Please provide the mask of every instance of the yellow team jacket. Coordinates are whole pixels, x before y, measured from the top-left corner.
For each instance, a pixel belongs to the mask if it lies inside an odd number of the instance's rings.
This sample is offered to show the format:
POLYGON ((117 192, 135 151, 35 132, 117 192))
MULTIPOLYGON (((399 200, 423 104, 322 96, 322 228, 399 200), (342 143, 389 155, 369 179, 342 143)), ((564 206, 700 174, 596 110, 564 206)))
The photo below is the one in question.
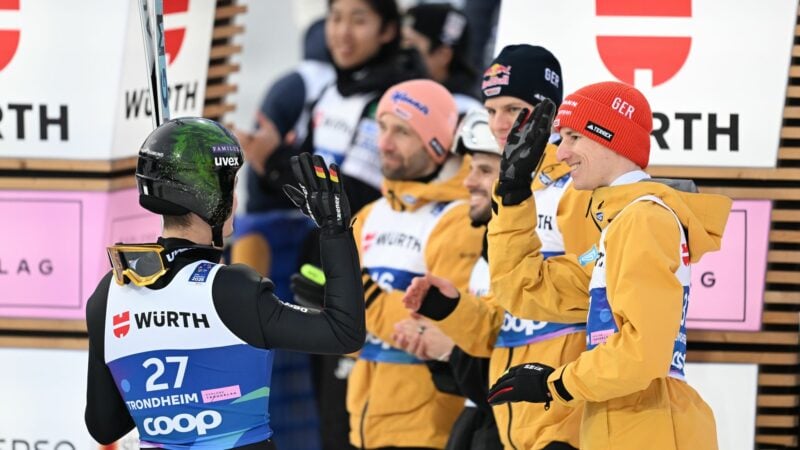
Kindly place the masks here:
POLYGON ((355 447, 372 448, 391 446, 443 448, 456 418, 463 407, 464 398, 438 392, 427 367, 405 352, 391 347, 394 324, 410 316, 401 302, 405 289, 413 277, 429 272, 441 274, 449 278, 460 288, 467 288, 470 271, 481 253, 483 229, 471 227, 468 215, 467 191, 461 186, 469 167, 468 161, 453 157, 444 164, 437 179, 428 183, 385 180, 384 197, 368 205, 357 214, 353 232, 359 247, 362 265, 374 281, 365 290, 368 340, 361 352, 348 381, 347 403, 351 427, 350 440, 355 447))
MULTIPOLYGON (((556 401, 568 405, 585 405, 581 429, 581 448, 585 450, 669 449, 692 450, 717 449, 715 421, 711 409, 686 382, 669 376, 674 347, 684 316, 684 287, 677 281, 676 274, 685 258, 685 264, 698 261, 704 253, 718 250, 732 201, 724 196, 681 193, 661 183, 644 181, 631 184, 596 189, 592 194, 590 214, 602 229, 613 223, 604 239, 607 299, 617 331, 590 351, 583 352, 574 362, 558 367, 547 382, 556 401), (632 202, 645 195, 657 197, 675 213, 651 201, 632 202), (686 231, 688 249, 681 249, 681 234, 675 215, 686 231), (570 400, 557 388, 562 385, 570 395, 570 400), (615 221, 617 215, 627 206, 627 210, 615 221)), ((505 207, 497 197, 498 209, 489 226, 489 263, 493 274, 492 287, 499 303, 517 315, 530 318, 572 320, 587 316, 590 279, 578 261, 588 261, 587 255, 566 255, 543 260, 539 252, 540 244, 529 218, 536 215, 535 201, 527 200, 519 205, 505 207)))
MULTIPOLYGON (((436 324, 455 341, 458 346, 471 355, 490 358, 489 381, 491 386, 509 367, 535 361, 557 367, 574 360, 585 348, 585 332, 575 332, 526 345, 508 348, 495 346, 501 328, 509 318, 505 318, 505 309, 499 304, 491 293, 480 297, 462 291, 458 306, 448 317, 436 324)), ((505 448, 540 450, 551 442, 561 440, 579 449, 579 431, 583 405, 574 407, 553 403, 549 411, 544 411, 544 405, 520 402, 494 406, 493 410, 501 440, 505 448)), ((586 215, 591 192, 575 190, 570 182, 558 198, 554 198, 558 228, 563 238, 563 248, 566 253, 582 253, 591 247, 599 237, 599 230, 586 215)), ((562 179, 569 171, 569 167, 557 161, 555 156, 556 146, 551 144, 546 149, 541 171, 535 175, 532 189, 536 192, 547 188, 550 182, 562 179)), ((516 321, 505 326, 539 327, 543 322, 516 321)), ((591 265, 587 265, 584 270, 591 274, 591 265)))

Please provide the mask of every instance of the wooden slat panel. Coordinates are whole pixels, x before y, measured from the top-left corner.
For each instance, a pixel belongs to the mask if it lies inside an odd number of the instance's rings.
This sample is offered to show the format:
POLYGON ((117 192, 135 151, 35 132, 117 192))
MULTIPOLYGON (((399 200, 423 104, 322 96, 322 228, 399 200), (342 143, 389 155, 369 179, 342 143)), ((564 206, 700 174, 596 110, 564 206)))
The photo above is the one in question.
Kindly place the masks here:
POLYGON ((203 111, 203 117, 219 117, 226 113, 231 112, 236 110, 235 105, 231 104, 220 104, 216 105, 210 105, 205 107, 203 111))
POLYGON ((796 332, 730 332, 712 331, 688 330, 688 340, 691 342, 708 342, 754 344, 777 344, 794 345, 800 343, 800 333, 796 332))
POLYGON ((218 85, 209 86, 206 91, 206 99, 216 99, 220 98, 237 91, 237 86, 229 84, 220 84, 218 85))
POLYGON ((235 44, 226 44, 212 47, 210 54, 210 58, 213 59, 219 58, 228 57, 241 52, 243 46, 235 44))
POLYGON ((0 177, 0 189, 13 190, 53 190, 76 191, 111 191, 121 189, 131 188, 136 186, 135 179, 131 174, 123 177, 103 180, 93 179, 63 178, 37 178, 15 177, 0 177))
POLYGON ((772 230, 769 235, 770 242, 796 243, 800 243, 800 231, 788 230, 772 230))
POLYGON ((694 167, 670 166, 648 166, 647 172, 656 177, 678 177, 696 179, 716 178, 727 179, 783 180, 800 180, 800 168, 738 168, 694 167))
POLYGON ((209 66, 208 78, 214 78, 227 77, 227 76, 240 71, 240 64, 217 64, 209 66))
POLYGON ((78 332, 87 332, 85 320, 50 320, 28 319, 16 319, 0 318, 0 330, 42 330, 55 331, 78 332))
POLYGON ((796 139, 800 138, 800 127, 788 127, 788 126, 782 128, 780 136, 783 138, 796 139))
POLYGON ((768 262, 773 263, 800 263, 800 251, 789 251, 771 250, 768 254, 768 262))
POLYGON ((792 428, 798 426, 798 420, 797 416, 787 415, 758 415, 756 421, 756 425, 760 427, 792 428))
POLYGON ((758 384, 761 386, 782 386, 791 387, 800 385, 800 374, 768 374, 760 373, 758 379, 758 384))
POLYGON ((215 18, 217 20, 224 19, 228 19, 233 17, 239 14, 246 13, 247 9, 246 5, 233 5, 229 6, 219 7, 216 9, 215 18))
POLYGON ((800 66, 791 66, 789 76, 792 77, 800 77, 800 66))
POLYGON ((794 106, 786 106, 784 109, 784 118, 800 118, 800 107, 794 106))
POLYGON ((800 222, 800 210, 772 209, 772 221, 783 222, 800 222))
POLYGON ((778 324, 784 324, 795 325, 800 323, 800 312, 769 311, 764 311, 762 315, 762 319, 763 323, 778 324))
POLYGON ((800 148, 796 148, 780 147, 778 154, 779 159, 788 160, 800 160, 800 148))
POLYGON ((757 403, 758 407, 785 408, 800 407, 800 396, 796 395, 767 395, 763 394, 758 396, 757 403))
POLYGON ((31 170, 85 172, 93 172, 104 173, 135 168, 137 157, 132 157, 113 160, 78 160, 56 159, 22 159, 18 158, 0 159, 0 169, 7 170, 18 170, 20 171, 31 170))
POLYGON ((796 284, 800 284, 800 272, 794 271, 767 271, 766 281, 769 283, 777 283, 796 284))
POLYGON ((790 353, 752 352, 722 351, 694 351, 690 350, 687 354, 687 360, 694 362, 709 362, 732 363, 749 363, 779 365, 797 365, 799 358, 797 354, 790 353))
POLYGON ((244 33, 245 27, 241 25, 229 25, 225 26, 220 26, 213 29, 212 39, 230 38, 236 35, 244 33))
POLYGON ((33 348, 46 348, 63 349, 88 350, 88 339, 80 338, 56 338, 20 337, 12 337, 0 336, 0 347, 33 348))
POLYGON ((782 291, 766 291, 764 295, 764 299, 766 303, 783 304, 800 304, 800 292, 782 291))
POLYGON ((797 437, 790 435, 764 435, 760 434, 756 436, 756 442, 762 445, 780 445, 789 448, 794 448, 797 444, 797 437))
POLYGON ((726 195, 735 199, 762 199, 785 200, 800 200, 800 189, 792 188, 753 188, 731 187, 718 187, 700 187, 700 192, 726 195))

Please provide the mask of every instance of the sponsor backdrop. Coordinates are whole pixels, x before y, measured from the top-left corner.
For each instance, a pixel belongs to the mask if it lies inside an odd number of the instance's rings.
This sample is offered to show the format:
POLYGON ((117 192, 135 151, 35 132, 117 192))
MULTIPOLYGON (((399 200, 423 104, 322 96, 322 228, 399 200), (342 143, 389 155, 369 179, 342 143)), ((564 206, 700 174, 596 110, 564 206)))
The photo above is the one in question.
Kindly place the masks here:
POLYGON ((496 53, 505 45, 523 43, 545 46, 562 62, 565 94, 590 83, 606 80, 617 80, 636 85, 650 100, 654 114, 651 165, 775 167, 797 9, 797 0, 772 0, 768 7, 759 0, 730 1, 722 0, 668 0, 653 2, 634 0, 583 0, 564 2, 537 0, 504 0, 500 12, 496 53))
POLYGON ((138 190, 126 189, 110 193, 100 192, 58 192, 0 191, 0 267, 0 316, 48 319, 84 319, 85 304, 100 278, 111 268, 104 248, 116 242, 153 242, 161 230, 160 217, 150 213, 138 205, 138 190))
POLYGON ((735 201, 724 232, 721 250, 707 255, 698 263, 692 266, 692 277, 689 309, 687 315, 687 329, 697 329, 738 331, 756 331, 760 330, 764 294, 771 210, 771 201, 735 201))
MULTIPOLYGON (((0 158, 45 158, 49 159, 106 160, 135 156, 139 145, 152 128, 151 112, 137 1, 119 0, 84 0, 78 8, 72 2, 0 0, 0 158)), ((166 46, 169 64, 170 106, 173 116, 202 115, 215 5, 215 0, 166 0, 164 5, 166 46)))

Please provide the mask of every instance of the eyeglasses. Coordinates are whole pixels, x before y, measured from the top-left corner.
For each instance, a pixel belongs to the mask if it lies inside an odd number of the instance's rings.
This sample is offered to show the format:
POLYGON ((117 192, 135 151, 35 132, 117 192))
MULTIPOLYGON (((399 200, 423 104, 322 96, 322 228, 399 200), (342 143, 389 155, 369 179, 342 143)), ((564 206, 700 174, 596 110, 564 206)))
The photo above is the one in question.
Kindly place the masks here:
POLYGON ((141 244, 123 245, 108 246, 107 251, 112 267, 114 278, 118 285, 124 285, 129 281, 139 287, 151 285, 168 271, 163 256, 164 247, 157 244, 141 244))

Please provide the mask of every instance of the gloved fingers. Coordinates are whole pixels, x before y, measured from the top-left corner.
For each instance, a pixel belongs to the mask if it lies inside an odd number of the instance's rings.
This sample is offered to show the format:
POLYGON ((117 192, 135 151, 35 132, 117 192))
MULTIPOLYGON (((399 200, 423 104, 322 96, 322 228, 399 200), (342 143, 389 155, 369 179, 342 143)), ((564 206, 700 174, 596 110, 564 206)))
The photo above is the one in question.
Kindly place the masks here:
POLYGON ((343 180, 340 177, 340 170, 338 164, 333 163, 328 167, 329 178, 331 185, 331 190, 335 193, 343 196, 344 194, 343 180))
POLYGON ((284 184, 282 188, 285 194, 296 207, 302 210, 307 213, 305 210, 307 198, 302 191, 293 186, 288 184, 284 184))
POLYGON ((492 405, 496 405, 512 401, 516 401, 515 388, 513 384, 513 379, 509 379, 504 381, 499 381, 490 388, 487 398, 488 403, 492 405))
POLYGON ((297 161, 292 157, 292 168, 295 175, 307 189, 309 191, 314 192, 319 190, 319 184, 318 179, 315 173, 314 165, 311 154, 305 152, 297 156, 297 161))
POLYGON ((324 160, 321 156, 317 155, 312 155, 312 161, 313 169, 316 181, 320 191, 325 192, 331 191, 330 180, 330 176, 326 165, 324 160))

